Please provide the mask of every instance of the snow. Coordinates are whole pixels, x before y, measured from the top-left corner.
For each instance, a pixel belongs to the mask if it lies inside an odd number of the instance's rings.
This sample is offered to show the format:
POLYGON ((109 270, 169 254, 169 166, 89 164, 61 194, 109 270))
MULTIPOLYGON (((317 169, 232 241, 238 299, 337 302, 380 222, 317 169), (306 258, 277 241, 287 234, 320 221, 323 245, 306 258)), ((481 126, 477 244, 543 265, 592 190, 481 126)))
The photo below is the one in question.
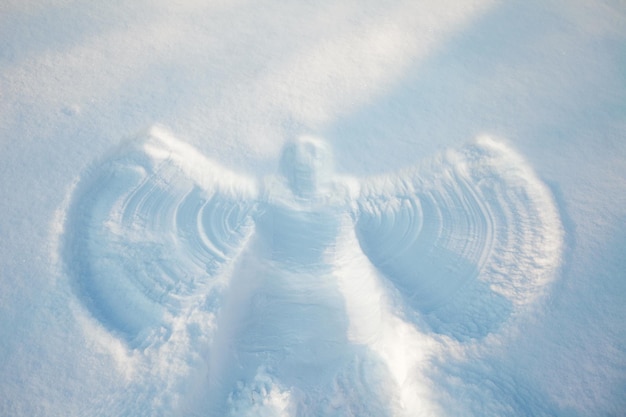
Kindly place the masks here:
POLYGON ((273 1, 158 1, 99 5, 80 0, 31 1, 0 4, 0 386, 0 416, 80 415, 177 416, 433 416, 620 415, 626 407, 625 241, 626 195, 626 7, 613 1, 433 1, 280 3, 273 1))

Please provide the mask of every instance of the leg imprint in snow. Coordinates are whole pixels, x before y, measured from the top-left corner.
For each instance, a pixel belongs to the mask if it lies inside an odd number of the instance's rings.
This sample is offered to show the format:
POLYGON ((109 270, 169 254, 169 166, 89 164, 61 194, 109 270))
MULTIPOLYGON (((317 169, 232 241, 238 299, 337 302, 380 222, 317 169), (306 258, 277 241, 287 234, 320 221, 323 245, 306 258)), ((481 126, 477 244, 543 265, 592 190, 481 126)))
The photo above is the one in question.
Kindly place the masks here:
POLYGON ((519 309, 537 299, 559 266, 562 237, 560 220, 549 192, 521 157, 501 142, 484 138, 398 173, 363 179, 342 177, 333 173, 331 149, 320 139, 304 136, 285 145, 277 175, 258 181, 231 172, 161 130, 155 129, 145 138, 131 143, 96 167, 78 186, 68 212, 64 255, 77 296, 96 320, 131 350, 171 354, 199 369, 204 409, 223 416, 249 404, 251 414, 265 407, 274 415, 360 414, 395 415, 428 410, 429 388, 419 382, 419 371, 437 350, 474 344, 499 331, 519 309))

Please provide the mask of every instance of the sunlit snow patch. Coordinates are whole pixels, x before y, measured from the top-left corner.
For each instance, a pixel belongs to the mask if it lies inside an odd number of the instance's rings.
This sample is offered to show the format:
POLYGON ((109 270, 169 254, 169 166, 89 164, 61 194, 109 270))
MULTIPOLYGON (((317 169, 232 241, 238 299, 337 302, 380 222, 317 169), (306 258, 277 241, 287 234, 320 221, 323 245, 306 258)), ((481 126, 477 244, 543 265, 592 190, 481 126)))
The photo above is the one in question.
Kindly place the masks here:
POLYGON ((503 143, 485 137, 405 172, 360 180, 334 174, 330 148, 320 139, 306 136, 290 142, 283 151, 278 174, 258 182, 227 170, 161 130, 154 129, 144 138, 127 145, 88 173, 77 187, 67 213, 63 254, 77 297, 90 313, 94 326, 102 326, 149 368, 144 383, 155 380, 171 401, 156 403, 159 407, 211 415, 364 415, 412 416, 439 412, 436 397, 426 372, 433 357, 450 348, 461 350, 499 332, 523 307, 538 299, 559 265, 562 236, 559 217, 548 190, 520 157, 503 143))

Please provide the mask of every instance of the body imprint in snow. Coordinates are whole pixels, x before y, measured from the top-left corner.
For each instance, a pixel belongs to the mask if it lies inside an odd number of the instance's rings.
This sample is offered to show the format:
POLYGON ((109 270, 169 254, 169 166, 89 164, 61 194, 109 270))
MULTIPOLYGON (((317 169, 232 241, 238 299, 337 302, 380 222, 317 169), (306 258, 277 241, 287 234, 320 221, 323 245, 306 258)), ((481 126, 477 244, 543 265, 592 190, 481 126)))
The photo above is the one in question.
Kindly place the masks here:
POLYGON ((66 216, 64 257, 77 297, 88 313, 87 325, 100 327, 148 369, 145 385, 153 384, 156 407, 215 416, 311 415, 410 416, 438 413, 437 398, 425 373, 434 356, 479 345, 515 321, 515 316, 542 294, 559 265, 562 241, 560 220, 550 193, 521 157, 504 144, 486 137, 401 172, 361 179, 334 174, 330 148, 319 138, 303 136, 285 145, 276 175, 259 180, 233 173, 156 127, 143 139, 132 142, 99 165, 79 183, 66 216))

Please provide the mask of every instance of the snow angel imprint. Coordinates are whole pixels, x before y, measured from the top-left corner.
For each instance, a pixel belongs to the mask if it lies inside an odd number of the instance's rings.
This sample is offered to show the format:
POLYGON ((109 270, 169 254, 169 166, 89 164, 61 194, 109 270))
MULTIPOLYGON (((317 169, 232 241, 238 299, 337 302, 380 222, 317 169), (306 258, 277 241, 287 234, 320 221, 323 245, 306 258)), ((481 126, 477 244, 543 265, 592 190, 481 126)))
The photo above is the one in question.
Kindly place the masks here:
MULTIPOLYGON (((406 415, 437 410, 423 372, 432 357, 453 347, 458 350, 481 343, 502 330, 524 307, 539 297, 560 262, 561 226, 550 192, 520 157, 504 144, 486 137, 400 172, 368 178, 354 178, 335 174, 330 148, 320 139, 305 135, 285 145, 276 175, 257 180, 230 171, 158 128, 145 137, 129 144, 98 166, 79 184, 67 217, 65 259, 78 297, 97 325, 146 358, 167 355, 193 369, 194 390, 176 406, 214 415, 406 415)), ((185 379, 179 366, 162 365, 161 377, 185 379)))

